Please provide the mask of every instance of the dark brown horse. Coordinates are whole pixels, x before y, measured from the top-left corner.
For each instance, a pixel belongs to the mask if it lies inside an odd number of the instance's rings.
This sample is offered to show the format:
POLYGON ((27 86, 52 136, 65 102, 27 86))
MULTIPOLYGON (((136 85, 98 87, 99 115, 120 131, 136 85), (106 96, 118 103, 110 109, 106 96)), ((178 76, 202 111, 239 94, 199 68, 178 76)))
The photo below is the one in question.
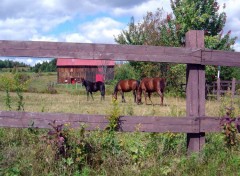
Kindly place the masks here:
POLYGON ((125 80, 120 80, 116 85, 114 89, 113 98, 117 99, 117 95, 119 91, 120 92, 122 96, 122 102, 126 102, 125 98, 124 97, 124 92, 128 92, 133 91, 134 98, 134 102, 136 102, 136 95, 139 84, 139 81, 137 80, 131 79, 127 79, 125 80))
POLYGON ((94 100, 93 97, 92 92, 95 92, 100 91, 101 93, 101 100, 104 100, 105 96, 105 84, 102 82, 101 81, 93 82, 86 80, 83 78, 81 78, 82 85, 85 86, 87 93, 87 101, 89 98, 89 93, 91 94, 92 100, 94 100))
POLYGON ((161 78, 157 77, 155 78, 146 78, 142 79, 142 80, 138 88, 137 95, 137 102, 138 104, 141 103, 141 97, 142 93, 144 93, 145 99, 145 104, 147 104, 147 93, 151 103, 152 104, 153 104, 151 98, 151 93, 156 92, 158 93, 161 99, 161 100, 160 104, 163 105, 164 91, 164 89, 166 84, 166 80, 165 78, 161 78))

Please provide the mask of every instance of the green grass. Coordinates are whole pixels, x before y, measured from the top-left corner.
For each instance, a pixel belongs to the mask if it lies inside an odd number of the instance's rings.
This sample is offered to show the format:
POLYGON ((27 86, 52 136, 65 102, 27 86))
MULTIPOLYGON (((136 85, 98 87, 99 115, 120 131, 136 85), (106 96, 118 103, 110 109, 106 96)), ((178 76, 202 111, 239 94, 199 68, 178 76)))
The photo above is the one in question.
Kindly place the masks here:
MULTIPOLYGON (((206 134, 206 145, 199 155, 186 156, 186 134, 162 133, 142 133, 138 132, 130 133, 126 133, 102 131, 94 131, 90 132, 79 129, 74 130, 66 125, 62 134, 66 135, 67 152, 67 156, 59 155, 56 143, 59 139, 48 135, 48 130, 38 129, 26 129, 0 128, 0 175, 61 175, 113 175, 160 176, 158 175, 177 176, 191 175, 195 176, 240 175, 240 146, 229 149, 225 146, 224 135, 220 133, 210 133, 206 134)), ((55 112, 68 113, 91 114, 109 114, 112 104, 112 94, 113 86, 107 84, 106 101, 100 101, 100 92, 94 93, 94 101, 90 100, 88 102, 84 87, 73 85, 56 85, 57 94, 50 94, 46 91, 48 82, 56 82, 56 74, 48 73, 33 78, 29 85, 35 88, 36 92, 23 92, 23 98, 25 111, 32 112, 55 112)), ((173 97, 166 95, 164 102, 165 106, 159 106, 160 99, 157 95, 152 98, 155 105, 136 105, 133 101, 132 93, 126 93, 126 99, 127 103, 121 103, 121 99, 118 99, 118 105, 121 115, 160 116, 174 116, 180 117, 186 115, 186 100, 182 98, 173 97)), ((219 116, 221 113, 222 103, 215 101, 206 101, 206 115, 211 116, 219 116)), ((6 92, 0 90, 0 110, 7 110, 5 103, 6 92)), ((12 110, 16 110, 17 106, 18 97, 15 92, 10 92, 12 110)), ((227 99, 223 99, 223 102, 229 103, 227 99)))

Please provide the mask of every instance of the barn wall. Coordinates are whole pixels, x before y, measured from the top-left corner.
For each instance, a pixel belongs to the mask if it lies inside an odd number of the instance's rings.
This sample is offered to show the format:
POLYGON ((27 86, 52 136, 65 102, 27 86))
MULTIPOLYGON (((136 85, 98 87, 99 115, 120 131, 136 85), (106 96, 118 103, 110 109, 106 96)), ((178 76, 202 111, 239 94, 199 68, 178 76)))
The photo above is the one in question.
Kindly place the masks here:
MULTIPOLYGON (((82 77, 90 81, 92 81, 94 82, 96 78, 96 74, 101 74, 101 72, 99 72, 99 68, 96 66, 83 66, 79 67, 75 66, 74 67, 68 66, 67 67, 61 66, 60 68, 60 65, 57 69, 58 77, 58 83, 66 83, 65 80, 68 80, 68 83, 71 83, 71 79, 76 79, 76 81, 79 81, 81 77, 82 77)), ((114 78, 114 68, 115 67, 111 66, 107 68, 107 71, 106 80, 109 80, 114 78)))

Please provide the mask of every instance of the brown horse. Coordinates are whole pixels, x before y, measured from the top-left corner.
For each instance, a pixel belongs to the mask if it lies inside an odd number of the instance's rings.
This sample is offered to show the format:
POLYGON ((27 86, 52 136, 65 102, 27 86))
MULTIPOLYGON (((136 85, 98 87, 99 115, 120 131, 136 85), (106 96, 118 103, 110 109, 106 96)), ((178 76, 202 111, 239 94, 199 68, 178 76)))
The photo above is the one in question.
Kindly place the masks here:
POLYGON ((145 99, 145 104, 147 104, 147 94, 148 92, 148 96, 151 102, 151 104, 153 104, 151 98, 151 93, 153 92, 157 92, 159 95, 161 99, 161 100, 160 104, 163 105, 164 91, 165 86, 166 82, 166 80, 165 78, 161 78, 158 77, 154 78, 146 78, 142 79, 142 80, 138 88, 137 95, 137 103, 140 104, 141 102, 141 97, 142 93, 144 93, 145 99))
POLYGON ((116 85, 114 89, 113 98, 117 99, 117 93, 120 92, 122 96, 122 102, 126 102, 125 98, 124 97, 124 92, 128 92, 133 91, 134 98, 134 102, 136 102, 136 95, 139 84, 139 81, 137 80, 131 79, 128 79, 124 80, 120 80, 116 85))

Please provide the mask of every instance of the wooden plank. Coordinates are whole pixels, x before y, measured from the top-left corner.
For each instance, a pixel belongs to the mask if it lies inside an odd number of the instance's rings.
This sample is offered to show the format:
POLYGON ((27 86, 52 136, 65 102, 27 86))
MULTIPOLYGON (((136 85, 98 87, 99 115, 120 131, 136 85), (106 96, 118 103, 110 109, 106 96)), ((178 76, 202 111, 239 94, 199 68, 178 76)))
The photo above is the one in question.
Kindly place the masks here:
POLYGON ((221 118, 219 117, 201 117, 200 120, 200 132, 206 132, 204 133, 211 132, 221 132, 222 129, 220 123, 221 118))
POLYGON ((143 61, 162 62, 185 63, 201 63, 201 50, 195 50, 183 48, 172 47, 150 46, 143 45, 139 46, 133 45, 104 44, 97 44, 75 43, 51 42, 22 41, 12 41, 0 40, 0 56, 9 56, 24 57, 63 58, 73 58, 96 59, 116 60, 125 61, 143 61))
MULTIPOLYGON (((30 57, 57 58, 73 58, 96 59, 104 59, 126 61, 148 61, 157 62, 188 63, 206 65, 236 66, 240 66, 240 52, 225 51, 221 51, 205 49, 201 49, 204 44, 203 42, 196 43, 196 41, 187 42, 186 45, 191 45, 191 48, 166 47, 158 46, 151 46, 143 45, 139 46, 135 45, 102 44, 73 43, 61 42, 54 42, 32 41, 16 41, 0 40, 0 56, 30 57)), ((194 31, 198 38, 198 42, 202 37, 202 31, 194 31)), ((194 38, 194 34, 191 34, 188 39, 194 38)))
MULTIPOLYGON (((221 132, 220 120, 222 120, 218 117, 198 117, 194 118, 186 117, 166 117, 144 116, 121 116, 119 122, 120 126, 119 131, 128 132, 138 131, 143 132, 181 132, 185 133, 189 132, 193 133, 206 132, 221 132)), ((0 111, 0 127, 21 128, 29 128, 34 121, 34 127, 41 128, 50 128, 49 123, 54 121, 55 119, 57 124, 65 124, 70 123, 73 128, 79 128, 81 124, 85 124, 87 130, 95 130, 97 129, 104 130, 108 123, 108 120, 102 115, 70 114, 72 113, 49 113, 27 112, 5 111, 0 111)))
POLYGON ((225 66, 235 66, 239 67, 240 65, 240 54, 239 52, 225 51, 213 50, 205 49, 203 50, 202 51, 202 64, 204 65, 208 65, 225 66))
MULTIPOLYGON (((101 115, 72 114, 68 113, 69 114, 59 113, 49 113, 27 112, 5 111, 0 111, 0 127, 24 128, 28 128, 34 121, 34 127, 41 128, 50 128, 49 123, 55 120, 57 124, 62 124, 71 123, 73 128, 76 128, 80 126, 80 124, 86 124, 86 130, 95 130, 99 129, 102 130, 106 128, 108 124, 108 121, 105 116, 101 115)), ((137 130, 141 132, 190 132, 195 133, 199 132, 199 119, 174 117, 166 117, 144 116, 122 116, 119 120, 119 131, 132 132, 137 130)))

